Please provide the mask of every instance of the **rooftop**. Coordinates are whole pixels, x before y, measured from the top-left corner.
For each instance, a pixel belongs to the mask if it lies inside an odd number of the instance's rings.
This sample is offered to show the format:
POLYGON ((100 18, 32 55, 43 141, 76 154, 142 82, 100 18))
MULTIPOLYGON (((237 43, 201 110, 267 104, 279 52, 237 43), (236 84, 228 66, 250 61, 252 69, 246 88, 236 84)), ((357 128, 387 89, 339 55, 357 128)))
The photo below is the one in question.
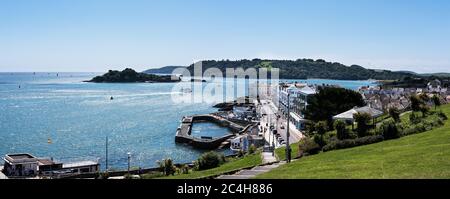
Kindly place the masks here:
POLYGON ((352 120, 354 116, 354 114, 359 113, 365 113, 369 114, 372 118, 375 118, 380 116, 384 113, 382 111, 372 108, 368 106, 364 106, 366 107, 354 108, 342 113, 332 117, 334 118, 332 119, 345 119, 352 120))
POLYGON ((98 162, 94 161, 86 160, 88 161, 82 161, 69 163, 65 163, 63 164, 63 168, 67 169, 68 168, 72 168, 81 167, 97 165, 99 164, 98 162))
POLYGON ((9 163, 12 164, 28 163, 37 162, 38 160, 38 159, 30 154, 24 153, 20 154, 6 154, 4 160, 9 163))

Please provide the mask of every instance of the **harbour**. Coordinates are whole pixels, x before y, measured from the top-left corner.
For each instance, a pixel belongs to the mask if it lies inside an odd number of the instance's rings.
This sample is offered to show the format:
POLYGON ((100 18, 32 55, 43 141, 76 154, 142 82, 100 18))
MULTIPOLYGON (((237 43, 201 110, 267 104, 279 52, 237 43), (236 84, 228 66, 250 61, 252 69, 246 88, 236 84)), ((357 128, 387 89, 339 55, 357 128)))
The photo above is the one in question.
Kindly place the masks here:
MULTIPOLYGON (((205 150, 194 148, 188 145, 178 144, 174 141, 174 135, 180 124, 180 120, 183 116, 207 114, 217 112, 219 108, 214 108, 214 104, 203 103, 187 104, 175 104, 170 99, 173 84, 169 83, 151 84, 146 83, 126 84, 97 84, 81 82, 94 77, 98 73, 58 73, 24 73, 0 73, 0 109, 2 116, 0 120, 0 154, 21 153, 31 153, 39 157, 52 157, 57 160, 65 162, 81 159, 99 159, 101 170, 105 170, 105 137, 109 136, 109 169, 127 169, 127 153, 131 153, 131 162, 133 167, 149 168, 156 166, 156 161, 166 158, 171 158, 177 163, 190 162, 197 159, 205 150), (109 100, 112 95, 115 100, 109 100)), ((297 80, 317 83, 336 84, 353 89, 373 83, 366 81, 310 80, 297 80)), ((221 151, 227 154, 232 153, 227 146, 221 151)))

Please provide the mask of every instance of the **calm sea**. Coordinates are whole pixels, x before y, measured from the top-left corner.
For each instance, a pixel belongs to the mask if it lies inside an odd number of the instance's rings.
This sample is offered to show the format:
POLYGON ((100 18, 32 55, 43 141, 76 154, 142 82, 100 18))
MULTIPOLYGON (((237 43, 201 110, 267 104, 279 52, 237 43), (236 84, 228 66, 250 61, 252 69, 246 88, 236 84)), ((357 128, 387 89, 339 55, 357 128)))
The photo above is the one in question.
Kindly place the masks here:
MULTIPOLYGON (((87 159, 99 159, 103 169, 105 164, 105 137, 109 136, 109 164, 111 168, 122 169, 127 167, 127 153, 132 152, 132 166, 149 167, 156 166, 155 162, 164 158, 171 158, 176 162, 189 162, 196 159, 203 151, 195 150, 187 146, 175 144, 174 139, 175 132, 182 116, 187 115, 208 113, 216 111, 212 104, 204 103, 173 103, 171 97, 173 84, 169 83, 96 84, 81 82, 90 79, 99 74, 91 73, 0 73, 0 156, 9 153, 30 153, 40 157, 52 157, 57 160, 64 161, 71 161, 87 159), (109 100, 112 95, 115 100, 109 100)), ((373 84, 367 81, 306 80, 308 83, 321 84, 338 84, 346 88, 355 89, 360 86, 373 84)), ((194 133, 211 131, 209 135, 215 136, 225 132, 216 126, 207 124, 201 124, 194 129, 194 133)))

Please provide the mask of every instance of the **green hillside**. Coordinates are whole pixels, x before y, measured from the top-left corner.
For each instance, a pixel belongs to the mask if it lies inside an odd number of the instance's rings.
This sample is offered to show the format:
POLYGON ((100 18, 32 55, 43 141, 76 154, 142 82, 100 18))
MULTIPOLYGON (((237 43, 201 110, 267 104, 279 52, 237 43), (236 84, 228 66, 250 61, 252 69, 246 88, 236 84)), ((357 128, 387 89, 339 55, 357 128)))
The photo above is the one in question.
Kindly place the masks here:
MULTIPOLYGON (((204 60, 202 63, 202 69, 204 71, 210 68, 218 68, 225 74, 226 68, 241 68, 245 69, 252 68, 266 68, 270 70, 272 68, 278 68, 280 71, 280 78, 285 79, 298 79, 315 78, 328 79, 351 80, 365 80, 369 79, 386 80, 400 80, 406 77, 415 77, 414 74, 402 72, 396 72, 385 70, 378 70, 368 69, 358 65, 353 65, 349 66, 335 62, 330 62, 320 59, 316 60, 308 59, 286 60, 277 60, 255 59, 250 60, 245 59, 236 61, 226 60, 217 61, 213 60, 204 60)), ((193 75, 194 67, 194 63, 187 68, 193 75)))
MULTIPOLYGON (((396 140, 385 141, 380 143, 347 149, 332 151, 306 157, 275 169, 256 177, 259 178, 361 178, 376 178, 374 179, 386 178, 450 178, 450 120, 447 120, 444 126, 432 130, 427 132, 404 137, 396 140)), ((444 113, 450 116, 450 105, 445 105, 441 107, 444 113)))

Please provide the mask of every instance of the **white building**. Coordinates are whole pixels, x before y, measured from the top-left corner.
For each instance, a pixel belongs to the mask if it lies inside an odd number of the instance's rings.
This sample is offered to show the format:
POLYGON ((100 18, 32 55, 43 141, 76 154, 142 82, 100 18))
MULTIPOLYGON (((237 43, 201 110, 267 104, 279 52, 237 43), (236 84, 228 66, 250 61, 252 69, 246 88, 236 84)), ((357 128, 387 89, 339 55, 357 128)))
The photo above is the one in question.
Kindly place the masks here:
POLYGON ((3 173, 7 176, 13 176, 24 177, 37 175, 38 171, 38 159, 35 157, 29 154, 8 154, 3 158, 5 162, 4 165, 3 173))
POLYGON ((316 94, 316 90, 306 84, 289 84, 280 86, 279 101, 279 108, 282 113, 287 117, 288 107, 288 102, 290 106, 290 122, 292 122, 298 130, 304 130, 305 128, 306 121, 304 118, 304 111, 308 105, 307 99, 311 95, 316 94), (288 100, 288 93, 289 95, 289 103, 288 100))

